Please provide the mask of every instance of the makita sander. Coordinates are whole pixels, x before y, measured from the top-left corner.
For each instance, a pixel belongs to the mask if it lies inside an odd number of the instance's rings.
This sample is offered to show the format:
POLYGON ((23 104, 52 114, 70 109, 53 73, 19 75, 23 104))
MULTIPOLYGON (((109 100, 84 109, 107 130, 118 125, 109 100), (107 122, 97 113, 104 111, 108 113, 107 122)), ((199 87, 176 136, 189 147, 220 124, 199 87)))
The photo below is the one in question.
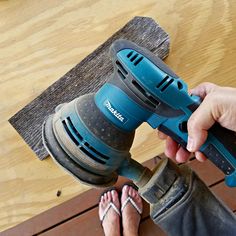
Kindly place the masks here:
MULTIPOLYGON (((171 185, 176 184, 176 192, 179 186, 187 186, 178 167, 168 159, 163 159, 154 170, 150 170, 131 158, 130 150, 134 137, 135 131, 143 122, 147 122, 153 129, 158 129, 171 137, 184 147, 186 147, 188 135, 187 130, 187 122, 190 116, 199 105, 201 101, 198 97, 189 95, 187 89, 187 85, 156 56, 146 50, 127 40, 117 40, 110 46, 110 53, 114 68, 114 73, 108 81, 96 93, 86 94, 66 104, 62 104, 57 107, 55 114, 48 117, 43 126, 43 142, 49 153, 57 163, 81 181, 87 184, 95 186, 108 186, 115 183, 119 175, 129 178, 138 186, 141 194, 148 202, 155 203, 161 196, 167 192, 171 185)), ((236 152, 235 148, 236 138, 235 134, 217 124, 209 130, 208 139, 200 150, 220 169, 225 173, 226 184, 231 187, 236 186, 236 152)), ((180 187, 182 192, 173 196, 180 197, 184 192, 184 188, 180 187)))

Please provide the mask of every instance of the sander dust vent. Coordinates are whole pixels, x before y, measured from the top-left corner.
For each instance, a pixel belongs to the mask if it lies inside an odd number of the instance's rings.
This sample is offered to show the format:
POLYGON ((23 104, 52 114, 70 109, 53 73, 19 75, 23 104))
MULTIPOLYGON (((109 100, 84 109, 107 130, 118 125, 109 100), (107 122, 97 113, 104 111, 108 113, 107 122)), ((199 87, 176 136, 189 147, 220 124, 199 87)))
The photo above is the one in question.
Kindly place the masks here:
POLYGON ((109 157, 104 155, 91 146, 88 142, 84 141, 82 136, 79 133, 73 124, 70 118, 71 117, 68 117, 62 121, 64 128, 70 138, 74 143, 82 152, 95 161, 101 164, 106 164, 106 160, 109 160, 109 157), (100 157, 102 159, 97 158, 96 155, 100 157))

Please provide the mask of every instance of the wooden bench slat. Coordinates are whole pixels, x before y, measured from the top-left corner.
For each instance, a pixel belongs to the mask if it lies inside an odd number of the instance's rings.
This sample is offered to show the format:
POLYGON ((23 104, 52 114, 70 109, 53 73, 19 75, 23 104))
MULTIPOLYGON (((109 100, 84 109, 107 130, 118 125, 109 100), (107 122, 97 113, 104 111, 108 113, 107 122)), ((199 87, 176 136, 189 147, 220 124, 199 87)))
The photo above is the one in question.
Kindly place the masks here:
POLYGON ((198 161, 195 159, 189 163, 188 164, 189 167, 193 169, 204 182, 209 186, 223 179, 224 179, 224 175, 212 162, 208 160, 204 162, 203 163, 198 161))
MULTIPOLYGON (((97 210, 93 209, 87 213, 75 218, 71 221, 64 224, 46 232, 45 232, 39 235, 42 236, 55 236, 53 235, 61 236, 65 236, 63 235, 70 236, 79 235, 88 236, 95 235, 97 236, 104 235, 102 227, 98 218, 97 210)), ((145 219, 140 223, 139 234, 141 236, 151 236, 155 235, 162 236, 166 236, 166 235, 158 226, 154 224, 152 220, 149 217, 145 219)))
MULTIPOLYGON (((69 221, 57 227, 43 233, 39 235, 42 236, 55 236, 53 235, 61 236, 65 236, 63 235, 70 236, 79 235, 88 236, 95 235, 97 236, 104 235, 103 230, 98 217, 98 208, 94 208, 88 212, 69 221)), ((155 225, 151 219, 146 217, 145 219, 141 221, 140 226, 139 233, 140 236, 157 235, 162 236, 166 236, 166 234, 156 225, 155 225)))
POLYGON ((231 188, 227 186, 226 186, 224 182, 222 182, 212 187, 211 189, 227 206, 234 211, 236 210, 236 188, 231 188))
POLYGON ((86 236, 97 235, 95 236, 104 235, 98 216, 98 210, 99 209, 95 208, 88 212, 72 219, 72 220, 65 222, 65 223, 54 228, 39 235, 42 236, 56 236, 54 235, 61 236, 76 236, 81 235, 86 236))
POLYGON ((149 216, 148 218, 141 222, 139 230, 139 235, 142 236, 154 236, 152 235, 161 236, 167 236, 166 234, 158 225, 154 224, 154 223, 150 218, 149 216))

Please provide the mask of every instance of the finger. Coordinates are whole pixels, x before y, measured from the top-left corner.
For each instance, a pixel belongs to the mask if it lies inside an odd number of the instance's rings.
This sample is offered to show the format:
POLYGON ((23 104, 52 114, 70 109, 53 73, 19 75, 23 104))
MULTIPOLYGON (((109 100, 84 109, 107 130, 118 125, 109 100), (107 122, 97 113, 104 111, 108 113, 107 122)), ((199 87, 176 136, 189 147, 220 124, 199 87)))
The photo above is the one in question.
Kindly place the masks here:
POLYGON ((178 150, 178 145, 172 138, 168 136, 166 140, 165 155, 170 158, 174 159, 178 150))
POLYGON ((206 156, 202 153, 198 151, 196 153, 195 151, 195 156, 198 161, 203 162, 207 160, 206 156))
POLYGON ((206 95, 214 91, 218 86, 212 83, 206 82, 205 83, 201 83, 201 84, 194 88, 189 91, 190 93, 191 94, 199 96, 203 99, 207 96, 206 95))
POLYGON ((188 161, 188 160, 190 157, 191 153, 187 151, 187 150, 182 147, 180 147, 177 152, 176 155, 176 161, 180 163, 182 163, 188 161))
POLYGON ((187 150, 190 152, 194 152, 198 151, 202 144, 206 141, 208 133, 207 131, 215 122, 215 121, 212 115, 212 112, 214 104, 213 100, 210 96, 206 96, 206 97, 201 104, 190 117, 187 124, 188 132, 188 139, 187 150))
POLYGON ((158 130, 158 134, 159 138, 163 140, 167 139, 167 135, 162 132, 158 130))

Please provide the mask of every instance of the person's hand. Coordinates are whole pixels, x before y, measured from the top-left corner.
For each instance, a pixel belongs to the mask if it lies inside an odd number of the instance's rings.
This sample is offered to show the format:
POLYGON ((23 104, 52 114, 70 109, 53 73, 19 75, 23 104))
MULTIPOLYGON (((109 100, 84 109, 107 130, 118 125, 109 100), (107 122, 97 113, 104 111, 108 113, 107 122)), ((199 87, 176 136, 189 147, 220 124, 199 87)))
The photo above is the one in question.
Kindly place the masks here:
POLYGON ((188 160, 190 156, 191 152, 195 152, 196 158, 200 161, 206 160, 206 156, 197 150, 203 145, 207 138, 208 134, 208 130, 216 121, 222 126, 233 131, 236 131, 236 88, 225 87, 221 87, 211 83, 203 83, 198 86, 190 91, 190 93, 201 97, 203 100, 199 107, 195 111, 190 117, 187 124, 188 134, 188 139, 187 150, 183 148, 171 138, 159 131, 158 130, 158 134, 161 139, 166 139, 166 145, 165 152, 166 156, 176 160, 178 162, 184 162, 188 160))

